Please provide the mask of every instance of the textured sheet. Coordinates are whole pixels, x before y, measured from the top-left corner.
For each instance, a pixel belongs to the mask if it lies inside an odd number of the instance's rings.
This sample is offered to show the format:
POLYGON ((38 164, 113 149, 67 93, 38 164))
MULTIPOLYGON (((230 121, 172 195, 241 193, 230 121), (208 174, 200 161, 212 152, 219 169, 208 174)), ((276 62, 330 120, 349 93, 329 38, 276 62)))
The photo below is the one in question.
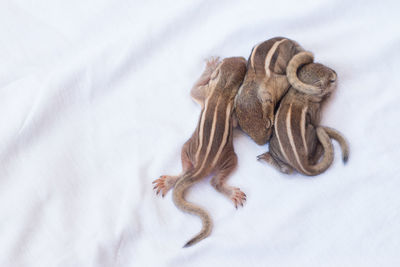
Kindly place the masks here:
POLYGON ((400 266, 400 125, 399 121, 400 85, 400 4, 396 1, 150 1, 96 0, 43 1, 2 0, 0 7, 0 266, 10 267, 85 266, 400 266), (283 175, 268 165, 256 161, 256 156, 266 151, 269 145, 258 146, 237 129, 234 144, 239 160, 238 168, 229 180, 230 184, 240 187, 248 195, 248 203, 236 211, 231 202, 215 191, 206 179, 194 187, 187 196, 189 200, 203 205, 212 215, 214 226, 212 235, 192 248, 182 249, 182 245, 200 229, 199 219, 181 212, 173 205, 170 193, 163 199, 153 194, 151 182, 163 174, 177 174, 181 171, 179 151, 196 126, 201 108, 190 99, 189 90, 203 69, 205 59, 211 56, 247 56, 256 43, 276 36, 284 36, 297 40, 304 48, 314 52, 316 60, 336 70, 339 77, 338 88, 323 110, 323 124, 340 130, 351 143, 351 155, 347 165, 342 165, 339 146, 334 142, 335 156, 333 165, 324 174, 311 178, 297 174, 283 175))

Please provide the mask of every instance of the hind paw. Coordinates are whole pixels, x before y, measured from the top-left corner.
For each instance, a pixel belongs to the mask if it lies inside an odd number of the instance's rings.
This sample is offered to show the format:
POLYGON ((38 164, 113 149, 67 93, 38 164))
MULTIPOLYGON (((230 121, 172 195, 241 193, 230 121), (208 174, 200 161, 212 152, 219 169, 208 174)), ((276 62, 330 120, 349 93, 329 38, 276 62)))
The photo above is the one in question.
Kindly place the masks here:
POLYGON ((246 198, 246 194, 243 192, 238 188, 234 187, 233 189, 232 187, 232 192, 230 198, 233 202, 235 206, 236 210, 239 205, 243 207, 244 202, 245 204, 246 198))
POLYGON ((161 193, 162 197, 164 197, 169 190, 173 187, 176 181, 177 177, 164 175, 162 176, 161 176, 153 182, 154 186, 153 189, 157 195, 161 193))

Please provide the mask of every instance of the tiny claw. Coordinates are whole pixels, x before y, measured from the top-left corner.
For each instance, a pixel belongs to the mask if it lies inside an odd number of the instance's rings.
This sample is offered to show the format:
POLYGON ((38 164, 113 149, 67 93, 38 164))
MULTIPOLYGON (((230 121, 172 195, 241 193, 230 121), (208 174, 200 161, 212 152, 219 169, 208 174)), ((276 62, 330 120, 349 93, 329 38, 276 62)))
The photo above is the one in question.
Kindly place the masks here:
POLYGON ((238 209, 239 205, 242 207, 243 207, 247 197, 245 193, 240 190, 240 188, 236 187, 233 188, 234 191, 232 192, 231 199, 233 202, 236 209, 238 209))

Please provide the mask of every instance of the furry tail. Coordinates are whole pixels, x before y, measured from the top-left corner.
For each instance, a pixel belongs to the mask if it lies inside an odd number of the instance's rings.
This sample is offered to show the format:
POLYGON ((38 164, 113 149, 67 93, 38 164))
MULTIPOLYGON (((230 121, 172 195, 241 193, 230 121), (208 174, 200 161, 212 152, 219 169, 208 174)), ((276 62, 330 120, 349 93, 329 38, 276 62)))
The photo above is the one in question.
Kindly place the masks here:
POLYGON ((349 156, 349 148, 348 144, 346 140, 341 133, 334 129, 329 127, 323 127, 325 131, 329 136, 331 138, 335 139, 339 144, 341 148, 342 152, 342 159, 345 164, 348 160, 349 156))
POLYGON ((181 210, 188 213, 199 216, 202 221, 202 228, 200 232, 194 237, 185 244, 184 247, 188 247, 200 241, 210 235, 212 228, 212 223, 210 215, 203 209, 199 206, 189 202, 184 199, 185 192, 190 186, 196 182, 192 177, 184 177, 178 181, 174 189, 173 194, 173 200, 176 206, 181 210))
POLYGON ((314 59, 313 54, 310 52, 303 51, 293 56, 291 60, 290 60, 286 69, 287 77, 289 82, 292 87, 301 92, 305 94, 313 95, 321 93, 321 89, 313 85, 307 84, 303 82, 298 78, 297 73, 300 67, 307 64, 313 63, 314 59))
POLYGON ((311 165, 307 167, 307 171, 310 173, 306 175, 315 175, 319 174, 323 172, 332 164, 334 155, 332 142, 328 134, 325 130, 324 127, 318 127, 316 130, 317 135, 318 139, 322 145, 324 153, 323 157, 321 161, 314 165, 311 165))

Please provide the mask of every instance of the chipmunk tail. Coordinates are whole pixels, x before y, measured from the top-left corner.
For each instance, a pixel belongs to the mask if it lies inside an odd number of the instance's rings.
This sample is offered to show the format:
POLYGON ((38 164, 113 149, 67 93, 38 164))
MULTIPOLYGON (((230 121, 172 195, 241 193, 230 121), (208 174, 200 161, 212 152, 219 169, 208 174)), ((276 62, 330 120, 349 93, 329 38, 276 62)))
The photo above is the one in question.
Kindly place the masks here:
POLYGON ((332 128, 328 127, 323 127, 326 132, 329 136, 331 138, 332 138, 338 142, 341 148, 342 152, 342 159, 343 163, 347 163, 349 156, 349 146, 347 141, 343 135, 338 131, 332 128))
POLYGON ((202 228, 200 232, 195 236, 191 239, 183 246, 184 248, 189 247, 197 243, 210 235, 212 228, 212 221, 210 216, 207 211, 195 204, 189 202, 184 199, 184 194, 187 189, 194 183, 196 179, 192 179, 191 177, 187 177, 187 178, 179 180, 176 185, 173 192, 173 200, 175 204, 179 209, 183 211, 191 214, 196 215, 202 220, 202 228))
POLYGON ((299 79, 297 74, 300 67, 307 64, 313 63, 314 59, 313 55, 311 52, 303 51, 293 56, 289 62, 287 67, 286 70, 286 74, 289 82, 291 86, 300 92, 311 95, 313 95, 321 93, 321 89, 313 85, 307 84, 302 81, 299 79))

